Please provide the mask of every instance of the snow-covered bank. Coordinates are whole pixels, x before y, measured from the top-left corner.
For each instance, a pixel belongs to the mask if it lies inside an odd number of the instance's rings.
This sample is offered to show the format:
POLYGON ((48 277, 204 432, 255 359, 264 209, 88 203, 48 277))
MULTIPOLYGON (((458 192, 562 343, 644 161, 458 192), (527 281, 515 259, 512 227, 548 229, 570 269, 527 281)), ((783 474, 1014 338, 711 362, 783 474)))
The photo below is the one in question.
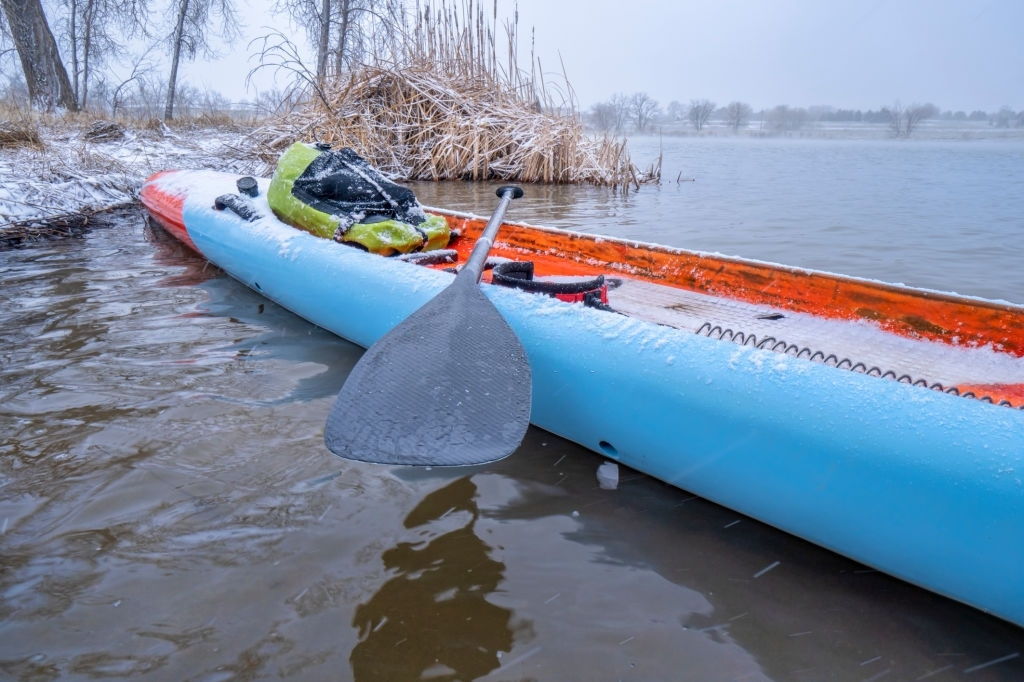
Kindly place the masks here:
POLYGON ((0 245, 52 234, 55 223, 62 228, 82 222, 95 213, 134 202, 144 179, 158 170, 178 168, 205 168, 238 172, 259 172, 252 161, 243 159, 244 132, 223 129, 153 130, 126 130, 119 139, 88 140, 82 130, 69 126, 50 125, 39 128, 42 145, 0 148, 0 245))

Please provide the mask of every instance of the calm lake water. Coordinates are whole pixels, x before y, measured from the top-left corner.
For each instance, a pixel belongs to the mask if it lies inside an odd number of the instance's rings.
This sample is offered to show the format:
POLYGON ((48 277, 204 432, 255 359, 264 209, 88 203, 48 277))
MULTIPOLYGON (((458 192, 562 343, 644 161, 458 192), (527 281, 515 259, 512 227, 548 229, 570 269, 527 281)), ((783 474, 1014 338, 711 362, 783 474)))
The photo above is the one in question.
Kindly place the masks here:
MULTIPOLYGON (((322 421, 360 349, 308 324, 243 287, 128 210, 84 235, 0 254, 0 614, 0 679, 302 680, 1024 680, 1024 630, 884 575, 628 469, 615 492, 596 487, 597 455, 534 428, 517 454, 493 466, 440 470, 390 468, 339 460, 322 447, 322 421)), ((598 189, 531 187, 509 217, 1024 302, 1024 279, 1015 250, 1024 226, 1024 146, 976 142, 865 142, 666 139, 664 186, 624 195, 598 189)), ((488 213, 494 202, 490 189, 466 184, 417 185, 423 202, 488 213)), ((635 157, 657 149, 658 140, 635 140, 635 157)))
MULTIPOLYGON (((530 222, 747 257, 942 290, 1024 303, 1024 273, 1017 244, 1024 236, 1024 140, 852 140, 665 137, 631 139, 633 160, 643 167, 664 153, 663 186, 622 194, 596 188, 530 187, 527 200, 513 207, 510 216, 530 222)), ((488 214, 493 196, 464 185, 419 183, 416 188, 425 202, 488 214)))

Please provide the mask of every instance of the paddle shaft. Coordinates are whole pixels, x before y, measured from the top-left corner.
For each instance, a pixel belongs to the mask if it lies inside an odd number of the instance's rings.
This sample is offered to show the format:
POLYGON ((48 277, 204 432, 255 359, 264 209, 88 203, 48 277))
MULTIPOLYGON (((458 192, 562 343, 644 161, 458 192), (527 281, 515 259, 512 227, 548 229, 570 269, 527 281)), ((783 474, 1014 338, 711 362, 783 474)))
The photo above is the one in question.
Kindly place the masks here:
POLYGON ((465 277, 472 276, 474 281, 479 282, 481 277, 488 254, 493 244, 493 240, 502 223, 503 218, 507 208, 512 199, 523 196, 523 189, 510 185, 501 187, 495 192, 501 199, 484 229, 481 235, 477 240, 467 261, 460 271, 458 276, 465 277))

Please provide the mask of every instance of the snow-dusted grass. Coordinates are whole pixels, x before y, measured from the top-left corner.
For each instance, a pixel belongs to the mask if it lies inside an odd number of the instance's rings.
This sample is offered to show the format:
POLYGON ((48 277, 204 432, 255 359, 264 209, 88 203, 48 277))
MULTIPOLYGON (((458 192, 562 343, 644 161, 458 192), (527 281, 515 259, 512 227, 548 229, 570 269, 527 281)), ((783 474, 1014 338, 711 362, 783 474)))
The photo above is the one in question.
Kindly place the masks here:
POLYGON ((26 238, 45 236, 86 221, 92 214, 134 202, 143 181, 155 171, 178 168, 206 168, 238 172, 255 172, 252 162, 240 161, 243 131, 233 128, 170 128, 160 125, 125 129, 123 137, 115 140, 90 141, 83 135, 94 121, 70 118, 61 120, 40 120, 34 124, 39 134, 39 143, 0 146, 0 245, 17 243, 26 238))

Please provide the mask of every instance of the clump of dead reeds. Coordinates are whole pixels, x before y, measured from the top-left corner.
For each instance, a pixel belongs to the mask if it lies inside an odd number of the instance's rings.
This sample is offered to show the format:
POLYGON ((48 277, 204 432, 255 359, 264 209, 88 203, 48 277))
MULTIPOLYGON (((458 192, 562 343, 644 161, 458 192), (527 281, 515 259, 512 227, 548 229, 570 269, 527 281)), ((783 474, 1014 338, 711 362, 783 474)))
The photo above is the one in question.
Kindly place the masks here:
POLYGON ((28 218, 0 226, 0 251, 17 248, 41 241, 81 236, 94 228, 115 225, 120 221, 137 219, 136 209, 131 204, 121 204, 115 207, 99 210, 85 208, 81 210, 65 213, 55 217, 44 217, 28 218))
POLYGON ((43 144, 38 128, 30 117, 0 120, 0 148, 24 147, 39 147, 43 144))
POLYGON ((660 172, 642 172, 632 163, 624 140, 587 137, 566 78, 561 87, 551 85, 535 74, 543 72, 532 54, 530 72, 519 67, 515 22, 505 23, 503 34, 496 24, 498 15, 489 16, 471 2, 460 5, 443 1, 438 5, 425 5, 414 20, 390 32, 393 42, 366 62, 328 79, 305 78, 310 87, 308 102, 253 133, 254 153, 271 167, 283 149, 295 141, 321 141, 351 147, 388 175, 411 180, 496 180, 557 183, 586 183, 622 187, 660 180, 660 172))
POLYGON ((468 78, 439 72, 431 63, 399 67, 365 66, 351 73, 345 85, 332 87, 326 93, 326 102, 315 98, 307 108, 260 130, 256 139, 261 158, 271 164, 288 144, 296 140, 319 140, 353 148, 387 174, 408 179, 448 180, 452 179, 619 185, 637 183, 641 177, 631 162, 624 141, 587 137, 576 114, 546 112, 510 93, 502 93, 499 85, 484 77, 468 78))
POLYGON ((125 128, 118 123, 114 121, 100 119, 93 122, 83 133, 83 139, 95 142, 105 142, 119 140, 125 138, 125 128))

